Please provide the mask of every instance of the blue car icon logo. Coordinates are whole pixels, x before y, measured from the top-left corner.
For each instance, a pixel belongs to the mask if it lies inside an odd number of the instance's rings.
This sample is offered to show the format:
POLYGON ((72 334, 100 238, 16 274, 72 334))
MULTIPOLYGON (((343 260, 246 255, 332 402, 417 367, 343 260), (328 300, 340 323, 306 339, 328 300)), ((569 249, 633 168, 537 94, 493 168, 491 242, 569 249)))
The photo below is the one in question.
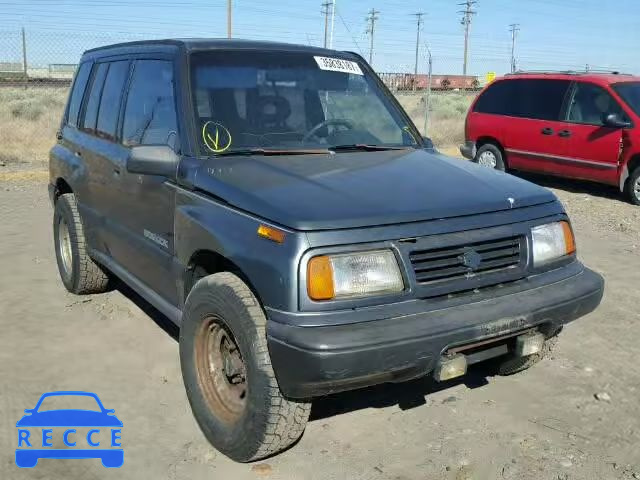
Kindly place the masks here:
POLYGON ((114 414, 114 410, 105 408, 96 393, 78 391, 58 391, 43 394, 33 409, 25 409, 25 415, 17 422, 18 432, 18 447, 15 453, 15 459, 17 467, 26 468, 35 467, 40 458, 63 459, 76 459, 99 458, 105 468, 117 468, 123 465, 123 450, 121 446, 121 429, 123 424, 114 414), (93 409, 46 409, 42 402, 51 403, 52 399, 58 400, 62 398, 66 401, 83 400, 85 404, 88 400, 93 409), (54 429, 62 441, 67 448, 53 448, 54 429), (78 429, 87 430, 86 435, 80 433, 78 429), (86 442, 87 448, 83 448, 86 442))

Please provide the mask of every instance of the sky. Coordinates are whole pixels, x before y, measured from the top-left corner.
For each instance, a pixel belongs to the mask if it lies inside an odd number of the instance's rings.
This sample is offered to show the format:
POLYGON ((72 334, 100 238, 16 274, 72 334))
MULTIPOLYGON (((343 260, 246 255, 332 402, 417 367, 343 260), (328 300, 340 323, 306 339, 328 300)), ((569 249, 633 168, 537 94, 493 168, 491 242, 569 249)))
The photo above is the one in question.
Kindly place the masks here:
MULTIPOLYGON (((519 24, 516 48, 517 68, 532 70, 552 69, 557 70, 593 68, 640 73, 638 46, 640 42, 640 0, 476 0, 469 44, 469 73, 483 76, 488 72, 504 73, 510 70, 511 48, 510 23, 519 24)), ((20 62, 22 57, 20 29, 25 28, 29 64, 76 63, 84 49, 116 42, 148 38, 191 37, 226 37, 227 0, 0 0, 0 61, 20 62)), ((427 72, 427 45, 432 56, 434 74, 462 74, 464 29, 460 21, 461 0, 336 0, 336 15, 334 29, 334 48, 359 52, 368 59, 370 38, 367 34, 367 12, 373 8, 379 11, 375 27, 373 61, 374 68, 380 72, 412 72, 414 68, 416 37, 416 12, 424 12, 420 43, 419 72, 427 72)), ((321 13, 321 0, 233 0, 233 36, 239 38, 322 45, 324 38, 324 18, 321 13)))

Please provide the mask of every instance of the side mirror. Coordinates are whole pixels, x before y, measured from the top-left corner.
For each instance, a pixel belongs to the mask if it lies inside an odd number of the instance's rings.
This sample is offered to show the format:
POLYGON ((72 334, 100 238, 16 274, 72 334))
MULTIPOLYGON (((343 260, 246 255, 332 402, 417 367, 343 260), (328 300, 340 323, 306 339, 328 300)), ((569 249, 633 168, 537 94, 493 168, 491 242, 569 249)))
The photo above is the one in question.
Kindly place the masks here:
POLYGON ((436 152, 436 150, 432 140, 431 139, 431 138, 423 136, 422 139, 424 145, 424 149, 429 151, 436 152))
POLYGON ((631 123, 622 119, 618 114, 611 113, 609 114, 605 114, 604 121, 604 125, 608 127, 617 128, 627 128, 631 126, 631 123))
POLYGON ((126 166, 128 172, 133 173, 149 175, 158 175, 175 179, 180 158, 169 146, 147 146, 143 145, 132 147, 130 153, 126 166))

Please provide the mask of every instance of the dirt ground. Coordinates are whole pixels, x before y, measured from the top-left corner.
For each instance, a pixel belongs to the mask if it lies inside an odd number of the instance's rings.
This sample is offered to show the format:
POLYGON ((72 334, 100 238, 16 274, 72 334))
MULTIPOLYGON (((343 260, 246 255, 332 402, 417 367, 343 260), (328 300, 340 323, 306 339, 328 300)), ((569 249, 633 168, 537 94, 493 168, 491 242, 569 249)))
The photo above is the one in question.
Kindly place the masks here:
POLYGON ((103 295, 80 297, 67 294, 58 278, 51 239, 51 212, 42 175, 5 172, 0 179, 0 391, 0 479, 130 479, 382 479, 405 480, 446 479, 640 479, 640 368, 640 311, 638 301, 640 278, 640 209, 621 201, 615 190, 578 183, 533 179, 552 188, 565 203, 573 219, 581 260, 607 277, 606 296, 599 310, 565 328, 553 358, 516 377, 490 377, 481 369, 475 369, 462 381, 439 386, 425 379, 405 384, 383 386, 321 399, 314 403, 311 420, 301 441, 283 454, 255 464, 235 464, 214 450, 205 440, 191 415, 181 378, 175 332, 158 313, 124 287, 103 295), (124 425, 121 437, 126 457, 121 469, 104 469, 98 460, 41 460, 35 469, 17 469, 13 459, 18 437, 15 424, 26 408, 33 408, 41 393, 54 390, 84 390, 96 392, 107 408, 113 408, 124 425))

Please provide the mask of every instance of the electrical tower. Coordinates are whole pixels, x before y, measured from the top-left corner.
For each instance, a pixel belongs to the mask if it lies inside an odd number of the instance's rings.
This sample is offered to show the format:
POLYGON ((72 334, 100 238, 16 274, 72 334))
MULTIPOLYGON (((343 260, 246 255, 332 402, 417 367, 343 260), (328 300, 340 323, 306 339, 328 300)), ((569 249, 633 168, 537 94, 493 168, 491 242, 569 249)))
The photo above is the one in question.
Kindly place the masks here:
POLYGON ((419 60, 419 52, 420 32, 423 21, 422 18, 426 14, 422 12, 417 12, 419 13, 411 14, 416 17, 417 21, 417 34, 416 41, 415 62, 413 88, 414 92, 417 86, 418 64, 419 60))
POLYGON ((467 0, 463 3, 458 4, 464 7, 464 10, 457 12, 462 14, 461 24, 465 27, 464 53, 463 70, 463 75, 467 75, 468 51, 468 47, 470 28, 472 18, 477 12, 472 9, 475 4, 477 4, 477 0, 467 0))
POLYGON ((321 4, 322 8, 321 12, 324 16, 324 48, 328 47, 329 20, 329 16, 331 11, 332 3, 331 1, 327 1, 321 4))
POLYGON ((512 38, 511 57, 511 73, 516 73, 517 67, 515 55, 515 51, 517 34, 520 31, 519 24, 510 24, 510 30, 512 38))
POLYGON ((379 19, 378 14, 381 13, 373 8, 369 12, 366 19, 369 25, 366 31, 366 33, 370 35, 370 43, 369 60, 369 64, 372 65, 373 54, 374 42, 374 36, 375 22, 379 19))

